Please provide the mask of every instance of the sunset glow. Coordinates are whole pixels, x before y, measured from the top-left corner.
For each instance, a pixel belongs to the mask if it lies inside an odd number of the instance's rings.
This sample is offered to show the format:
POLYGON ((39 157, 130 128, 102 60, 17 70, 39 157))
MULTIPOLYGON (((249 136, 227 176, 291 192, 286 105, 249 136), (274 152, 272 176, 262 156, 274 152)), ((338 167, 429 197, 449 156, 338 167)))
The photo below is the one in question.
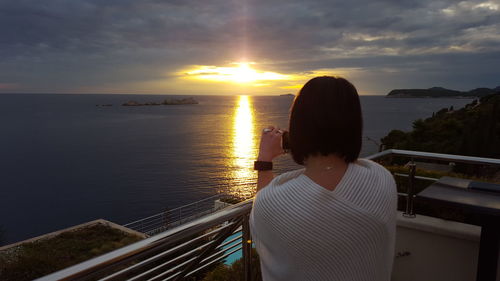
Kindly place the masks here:
POLYGON ((236 63, 232 63, 231 66, 224 67, 214 66, 197 66, 193 69, 186 72, 185 73, 188 77, 198 79, 225 82, 240 83, 242 84, 266 81, 281 80, 286 80, 291 78, 290 76, 274 72, 256 70, 252 67, 252 63, 242 62, 238 62, 236 63))
POLYGON ((265 65, 253 62, 238 62, 224 66, 192 65, 173 73, 177 78, 176 85, 182 85, 186 89, 190 88, 207 89, 217 89, 216 94, 228 93, 233 94, 239 91, 252 95, 271 95, 287 93, 295 93, 310 79, 314 77, 327 75, 330 76, 340 76, 349 79, 358 75, 363 70, 360 68, 321 68, 305 72, 287 72, 289 73, 267 71, 263 70, 265 65))

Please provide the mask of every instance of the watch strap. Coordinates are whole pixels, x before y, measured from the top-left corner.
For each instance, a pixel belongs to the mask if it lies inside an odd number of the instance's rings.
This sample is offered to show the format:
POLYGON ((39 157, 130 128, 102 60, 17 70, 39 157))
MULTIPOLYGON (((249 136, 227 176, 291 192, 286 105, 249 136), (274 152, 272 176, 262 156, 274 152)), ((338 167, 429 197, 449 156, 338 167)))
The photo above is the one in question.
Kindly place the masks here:
POLYGON ((273 168, 273 164, 272 162, 264 161, 255 161, 254 164, 254 170, 261 171, 265 171, 274 169, 273 168))

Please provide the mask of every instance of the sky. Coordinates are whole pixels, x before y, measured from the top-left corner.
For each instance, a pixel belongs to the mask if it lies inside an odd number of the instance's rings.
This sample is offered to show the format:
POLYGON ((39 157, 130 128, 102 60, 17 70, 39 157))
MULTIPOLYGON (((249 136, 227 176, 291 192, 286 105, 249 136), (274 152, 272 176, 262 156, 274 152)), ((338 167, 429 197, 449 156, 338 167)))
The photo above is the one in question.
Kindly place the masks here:
POLYGON ((383 95, 396 88, 426 88, 438 86, 459 90, 468 90, 479 87, 493 88, 500 85, 500 0, 455 1, 449 0, 388 0, 384 1, 362 0, 161 0, 42 0, 0 0, 0 93, 141 93, 148 94, 223 95, 230 94, 271 95, 296 93, 305 82, 314 76, 327 75, 342 76, 351 81, 362 95, 383 95))

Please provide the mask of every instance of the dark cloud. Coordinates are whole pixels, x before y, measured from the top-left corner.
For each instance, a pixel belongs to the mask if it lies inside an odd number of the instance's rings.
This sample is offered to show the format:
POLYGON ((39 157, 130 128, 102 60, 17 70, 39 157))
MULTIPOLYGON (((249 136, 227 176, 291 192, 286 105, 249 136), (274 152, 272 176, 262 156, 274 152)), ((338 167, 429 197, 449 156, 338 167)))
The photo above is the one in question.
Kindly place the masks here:
MULTIPOLYGON (((500 83, 500 73, 494 65, 498 65, 500 52, 500 3, 496 0, 463 1, 441 0, 404 1, 394 0, 378 1, 366 0, 344 1, 318 0, 303 1, 289 0, 266 1, 262 0, 232 0, 120 1, 76 0, 72 1, 52 0, 0 1, 0 85, 16 85, 18 91, 69 91, 85 86, 104 91, 114 86, 119 90, 121 84, 165 79, 189 65, 222 65, 244 58, 258 63, 267 70, 291 74, 334 68, 354 69, 354 76, 368 89, 382 93, 396 87, 427 85, 467 88, 478 86, 495 86, 500 83)), ((0 92, 12 91, 12 87, 0 87, 0 92)))

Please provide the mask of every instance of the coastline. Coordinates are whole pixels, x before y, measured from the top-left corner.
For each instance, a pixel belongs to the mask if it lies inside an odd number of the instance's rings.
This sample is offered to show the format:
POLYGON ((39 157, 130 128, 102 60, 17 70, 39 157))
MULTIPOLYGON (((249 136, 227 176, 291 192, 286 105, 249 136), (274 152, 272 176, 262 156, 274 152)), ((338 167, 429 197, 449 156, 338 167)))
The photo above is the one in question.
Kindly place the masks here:
POLYGON ((472 99, 477 99, 480 97, 474 96, 436 96, 438 97, 430 96, 404 96, 386 95, 385 98, 404 99, 409 98, 428 99, 469 99, 474 100, 472 99))

